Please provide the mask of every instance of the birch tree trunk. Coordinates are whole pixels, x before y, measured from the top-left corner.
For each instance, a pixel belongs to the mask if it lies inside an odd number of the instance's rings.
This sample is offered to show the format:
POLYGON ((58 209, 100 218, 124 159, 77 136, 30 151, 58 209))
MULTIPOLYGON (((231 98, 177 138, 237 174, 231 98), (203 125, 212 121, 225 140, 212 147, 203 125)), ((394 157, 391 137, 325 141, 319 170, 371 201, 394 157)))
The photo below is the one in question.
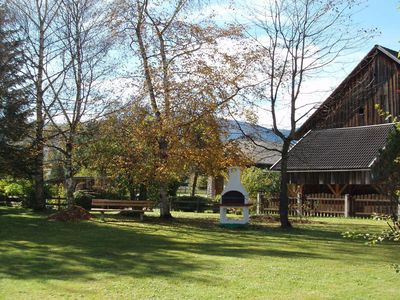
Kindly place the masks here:
POLYGON ((73 171, 73 147, 71 142, 68 142, 66 146, 65 153, 65 181, 66 195, 68 207, 71 208, 74 204, 74 189, 75 189, 73 181, 74 172, 73 171))
POLYGON ((12 9, 15 15, 16 25, 21 33, 21 38, 24 42, 25 49, 24 54, 24 75, 28 78, 31 83, 31 97, 35 99, 35 111, 36 115, 34 143, 35 159, 34 174, 35 200, 34 208, 40 210, 45 209, 44 180, 44 176, 43 172, 44 164, 44 149, 47 139, 44 133, 44 129, 46 118, 46 99, 48 99, 49 81, 55 80, 57 77, 53 72, 55 68, 49 68, 50 64, 54 63, 59 54, 57 46, 59 40, 56 34, 53 26, 58 14, 58 10, 60 4, 59 0, 9 0, 8 3, 12 9))
POLYGON ((44 174, 43 170, 44 156, 44 147, 43 130, 44 126, 43 109, 43 70, 44 66, 43 61, 44 53, 43 32, 41 29, 39 33, 40 35, 39 57, 38 66, 38 70, 36 86, 36 109, 35 152, 35 174, 34 178, 35 194, 35 203, 34 208, 37 210, 41 210, 45 208, 44 189, 44 174))

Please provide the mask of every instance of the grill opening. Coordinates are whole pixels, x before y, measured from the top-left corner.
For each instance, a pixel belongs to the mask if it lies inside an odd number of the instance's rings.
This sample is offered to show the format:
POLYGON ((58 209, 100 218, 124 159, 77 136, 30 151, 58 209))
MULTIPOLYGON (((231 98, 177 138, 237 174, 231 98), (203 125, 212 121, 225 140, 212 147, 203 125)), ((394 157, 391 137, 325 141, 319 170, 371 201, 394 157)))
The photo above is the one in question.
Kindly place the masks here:
POLYGON ((221 200, 221 204, 244 204, 245 202, 245 198, 243 194, 241 192, 237 191, 230 191, 222 195, 221 200))

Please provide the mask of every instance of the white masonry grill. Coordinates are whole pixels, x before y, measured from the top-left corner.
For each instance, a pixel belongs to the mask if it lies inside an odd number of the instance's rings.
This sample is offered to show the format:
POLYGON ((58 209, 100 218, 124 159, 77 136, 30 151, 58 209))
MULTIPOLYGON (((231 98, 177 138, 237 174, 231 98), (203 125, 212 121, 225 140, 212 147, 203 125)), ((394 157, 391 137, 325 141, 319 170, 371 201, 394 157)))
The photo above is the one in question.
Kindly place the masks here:
POLYGON ((222 195, 221 198, 221 204, 224 205, 231 205, 229 204, 235 205, 240 204, 242 205, 246 203, 245 201, 245 197, 241 192, 234 190, 233 191, 229 191, 222 195))
POLYGON ((242 184, 240 180, 240 168, 236 167, 228 169, 229 179, 221 195, 220 210, 220 224, 247 224, 249 221, 249 213, 248 194, 242 184), (242 209, 242 219, 228 219, 227 212, 229 208, 237 208, 242 209))

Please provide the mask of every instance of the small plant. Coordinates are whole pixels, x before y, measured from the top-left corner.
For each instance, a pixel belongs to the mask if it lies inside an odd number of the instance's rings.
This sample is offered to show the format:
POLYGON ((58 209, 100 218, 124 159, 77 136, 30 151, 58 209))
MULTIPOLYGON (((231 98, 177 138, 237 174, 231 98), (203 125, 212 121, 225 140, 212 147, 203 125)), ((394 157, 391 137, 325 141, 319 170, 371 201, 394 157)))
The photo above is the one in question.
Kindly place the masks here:
MULTIPOLYGON (((370 246, 376 245, 376 244, 384 242, 385 240, 397 242, 400 242, 400 220, 395 220, 390 216, 375 216, 374 219, 379 220, 385 220, 389 228, 379 233, 375 233, 373 234, 369 233, 365 233, 347 232, 342 233, 342 236, 346 238, 354 238, 352 239, 361 238, 367 240, 366 244, 370 246)), ((400 274, 400 264, 391 264, 396 273, 400 274)))
POLYGON ((207 188, 207 183, 208 179, 207 176, 199 176, 198 180, 197 187, 202 190, 206 190, 207 188))
POLYGON ((243 184, 251 199, 254 200, 257 198, 257 193, 262 192, 268 198, 278 193, 279 191, 279 176, 277 173, 271 172, 255 167, 251 167, 244 170, 242 174, 242 178, 241 179, 243 184))
MULTIPOLYGON (((25 179, 16 179, 11 177, 7 177, 0 180, 0 199, 6 200, 10 197, 19 198, 22 202, 22 206, 29 208, 33 208, 35 203, 35 194, 32 181, 25 179)), ((49 193, 47 186, 45 186, 45 196, 48 197, 49 193)))
POLYGON ((302 204, 294 203, 296 204, 290 204, 289 206, 289 210, 295 210, 296 212, 295 217, 301 222, 305 221, 309 221, 309 217, 312 210, 312 208, 310 204, 310 202, 306 201, 303 198, 302 204))
POLYGON ((91 204, 93 197, 93 196, 83 191, 78 191, 74 193, 74 200, 76 205, 81 207, 85 209, 86 210, 90 210, 91 208, 91 204))
POLYGON ((182 196, 178 197, 172 197, 170 198, 172 207, 174 210, 178 210, 188 212, 192 212, 196 211, 199 212, 203 212, 207 209, 212 205, 212 201, 211 199, 199 196, 182 196))

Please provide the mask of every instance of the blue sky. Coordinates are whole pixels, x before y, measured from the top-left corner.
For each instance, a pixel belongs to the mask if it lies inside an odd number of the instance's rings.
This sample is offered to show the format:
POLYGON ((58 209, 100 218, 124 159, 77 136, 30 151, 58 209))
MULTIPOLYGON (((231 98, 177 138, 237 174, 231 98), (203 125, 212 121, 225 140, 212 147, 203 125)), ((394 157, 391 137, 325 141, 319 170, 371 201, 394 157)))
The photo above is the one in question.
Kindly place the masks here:
MULTIPOLYGON (((307 110, 314 105, 321 104, 331 93, 348 75, 376 44, 389 48, 396 51, 400 51, 400 0, 360 0, 364 2, 353 11, 354 30, 365 29, 375 29, 380 33, 359 45, 356 40, 353 44, 354 48, 343 51, 342 55, 334 62, 324 68, 323 72, 319 72, 315 77, 303 84, 301 94, 297 102, 299 107, 307 105, 303 110, 307 110)), ((270 0, 241 0, 235 1, 225 0, 212 0, 210 5, 207 6, 208 13, 212 12, 216 14, 216 20, 223 23, 232 20, 238 20, 245 23, 249 20, 247 14, 246 7, 252 7, 252 5, 261 5, 270 0)), ((270 106, 261 104, 256 112, 260 125, 270 127, 272 121, 269 113, 264 112, 270 106)), ((283 105, 278 113, 278 122, 280 127, 287 128, 290 126, 290 120, 287 116, 287 108, 283 105)))
POLYGON ((377 27, 381 34, 372 40, 367 42, 364 50, 366 52, 376 44, 380 44, 393 50, 400 50, 400 11, 398 8, 400 5, 400 0, 369 0, 367 3, 367 7, 354 16, 357 22, 364 27, 374 28, 377 27))
MULTIPOLYGON (((396 51, 400 51, 400 0, 366 0, 364 5, 359 11, 354 14, 353 18, 355 23, 355 27, 369 29, 376 28, 379 34, 368 40, 359 48, 338 60, 337 66, 334 62, 332 67, 336 72, 330 72, 328 76, 330 79, 330 88, 333 89, 344 80, 353 69, 370 50, 377 44, 391 49, 396 51)), ((326 93, 325 97, 330 93, 326 93)))
MULTIPOLYGON (((374 45, 378 44, 396 51, 400 51, 400 0, 365 0, 365 3, 353 17, 355 22, 354 27, 369 29, 375 28, 381 33, 371 39, 365 41, 362 46, 347 52, 334 63, 328 66, 324 72, 318 73, 313 79, 308 81, 302 88, 303 97, 298 102, 300 107, 305 104, 312 105, 304 109, 308 110, 311 106, 322 103, 329 95, 348 75, 352 70, 373 47, 374 45)), ((236 1, 226 0, 211 0, 209 4, 205 6, 202 15, 197 12, 192 16, 201 18, 211 13, 215 15, 215 21, 223 23, 228 22, 232 22, 238 19, 244 22, 249 20, 241 17, 246 16, 247 12, 244 8, 246 5, 261 3, 268 0, 240 0, 236 1), (234 6, 240 3, 245 6, 234 6)), ((271 126, 270 112, 264 112, 269 108, 269 104, 263 105, 255 112, 259 118, 259 124, 269 127, 271 126)), ((286 107, 282 106, 282 113, 278 120, 279 126, 283 128, 288 128, 290 119, 287 116, 286 107)), ((231 48, 235 45, 227 43, 224 47, 231 48)))
MULTIPOLYGON (((361 47, 356 49, 351 53, 341 58, 328 69, 333 68, 329 72, 322 74, 320 78, 310 82, 310 85, 303 87, 310 95, 300 102, 323 102, 326 98, 347 76, 368 52, 372 49, 374 45, 378 44, 396 51, 400 51, 400 0, 367 0, 364 7, 353 16, 355 23, 355 27, 359 27, 367 29, 377 28, 380 34, 365 42, 361 47), (318 86, 323 92, 312 91, 311 86, 318 86)), ((266 114, 260 112, 260 123, 269 127, 271 122, 266 114)), ((281 126, 284 128, 288 127, 287 118, 283 116, 281 120, 281 126)))

